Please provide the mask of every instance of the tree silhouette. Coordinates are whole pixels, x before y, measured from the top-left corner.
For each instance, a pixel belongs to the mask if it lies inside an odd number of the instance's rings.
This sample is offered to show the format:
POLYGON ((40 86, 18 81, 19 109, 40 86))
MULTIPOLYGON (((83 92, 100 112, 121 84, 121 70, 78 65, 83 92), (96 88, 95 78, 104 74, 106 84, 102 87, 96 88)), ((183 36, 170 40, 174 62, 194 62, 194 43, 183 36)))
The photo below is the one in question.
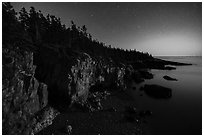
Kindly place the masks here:
POLYGON ((24 25, 19 22, 16 16, 17 13, 16 13, 11 4, 7 2, 8 3, 3 2, 2 5, 2 40, 3 46, 8 46, 10 43, 10 47, 11 45, 18 46, 22 45, 22 43, 26 41, 26 42, 30 42, 30 38, 25 30, 24 25))
POLYGON ((85 25, 81 27, 77 26, 72 20, 71 22, 71 26, 67 28, 64 24, 61 23, 61 19, 53 15, 46 15, 45 17, 41 11, 37 12, 33 6, 28 13, 24 7, 19 13, 18 19, 14 10, 10 3, 3 3, 3 41, 9 41, 10 37, 16 37, 20 33, 29 35, 28 40, 31 36, 33 44, 37 45, 46 44, 50 44, 50 46, 54 44, 56 45, 60 45, 60 47, 65 47, 62 49, 67 49, 71 48, 72 50, 76 50, 81 52, 85 52, 91 55, 93 58, 101 56, 108 60, 110 59, 116 62, 121 62, 127 64, 133 62, 137 62, 137 60, 147 60, 153 57, 149 54, 140 52, 134 49, 132 50, 126 50, 119 48, 115 48, 110 45, 106 47, 105 43, 100 42, 96 39, 92 38, 91 34, 87 33, 87 29, 85 25))

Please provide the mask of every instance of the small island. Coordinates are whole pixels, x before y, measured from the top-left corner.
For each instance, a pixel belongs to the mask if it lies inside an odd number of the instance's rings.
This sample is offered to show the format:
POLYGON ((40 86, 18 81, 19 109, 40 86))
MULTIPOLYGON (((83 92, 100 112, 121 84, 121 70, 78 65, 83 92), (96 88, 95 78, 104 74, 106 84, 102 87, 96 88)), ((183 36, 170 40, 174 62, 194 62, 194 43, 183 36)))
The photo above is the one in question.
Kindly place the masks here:
POLYGON ((173 78, 169 76, 166 75, 162 77, 166 80, 173 81, 179 81, 175 78, 173 78))

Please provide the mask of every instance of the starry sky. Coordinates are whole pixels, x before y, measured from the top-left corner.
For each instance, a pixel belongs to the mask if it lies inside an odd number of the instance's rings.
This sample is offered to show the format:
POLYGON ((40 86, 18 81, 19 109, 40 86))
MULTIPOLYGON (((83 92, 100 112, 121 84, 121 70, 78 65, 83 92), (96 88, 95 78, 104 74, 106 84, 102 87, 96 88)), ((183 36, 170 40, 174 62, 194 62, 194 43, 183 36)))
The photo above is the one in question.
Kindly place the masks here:
POLYGON ((92 35, 93 38, 105 43, 107 45, 112 45, 112 47, 117 47, 125 49, 134 49, 145 52, 148 52, 154 56, 198 56, 202 55, 202 3, 181 3, 175 2, 169 3, 165 2, 161 3, 155 2, 154 3, 148 2, 100 2, 63 2, 50 2, 52 3, 44 2, 33 3, 29 2, 20 2, 16 3, 11 3, 17 12, 24 6, 28 11, 31 6, 35 6, 36 10, 41 10, 44 15, 51 14, 61 18, 62 23, 70 27, 72 19, 78 26, 86 25, 88 33, 92 35))

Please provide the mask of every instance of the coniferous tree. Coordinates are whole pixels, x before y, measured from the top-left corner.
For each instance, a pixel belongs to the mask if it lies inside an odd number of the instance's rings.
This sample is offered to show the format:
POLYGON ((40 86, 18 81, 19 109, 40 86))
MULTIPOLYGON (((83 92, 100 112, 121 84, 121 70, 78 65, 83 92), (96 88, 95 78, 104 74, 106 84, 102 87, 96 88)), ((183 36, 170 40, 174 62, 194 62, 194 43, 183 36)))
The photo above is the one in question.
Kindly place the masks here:
POLYGON ((58 45, 65 48, 62 49, 67 49, 71 48, 78 51, 85 52, 93 56, 104 56, 104 58, 111 58, 116 62, 120 61, 125 62, 133 62, 137 60, 152 58, 151 54, 140 52, 136 50, 123 50, 125 49, 111 47, 111 45, 107 46, 103 43, 97 40, 92 38, 91 34, 87 33, 87 29, 85 25, 81 27, 77 26, 72 20, 71 22, 71 26, 67 28, 64 24, 61 23, 61 19, 56 17, 53 15, 49 15, 45 16, 39 11, 37 12, 33 6, 28 13, 24 7, 19 13, 19 18, 17 18, 14 10, 10 3, 3 3, 3 22, 2 26, 3 30, 3 42, 7 41, 11 42, 12 40, 16 42, 14 39, 9 37, 14 37, 18 39, 25 39, 29 40, 30 36, 32 39, 31 43, 34 43, 36 45, 46 44, 53 45, 58 45), (28 37, 26 39, 26 33, 28 37))

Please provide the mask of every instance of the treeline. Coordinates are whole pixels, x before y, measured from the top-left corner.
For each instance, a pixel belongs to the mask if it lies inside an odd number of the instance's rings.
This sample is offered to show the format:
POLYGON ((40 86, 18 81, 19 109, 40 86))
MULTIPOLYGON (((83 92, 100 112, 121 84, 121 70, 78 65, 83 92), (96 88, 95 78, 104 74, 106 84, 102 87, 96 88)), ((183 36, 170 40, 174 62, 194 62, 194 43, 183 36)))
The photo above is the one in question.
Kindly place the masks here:
POLYGON ((153 57, 149 54, 140 52, 135 50, 126 50, 118 48, 112 48, 111 45, 107 45, 92 38, 91 34, 87 33, 87 29, 85 25, 81 27, 77 26, 72 20, 71 22, 71 26, 67 27, 63 24, 62 24, 60 19, 53 15, 44 16, 41 11, 36 11, 34 7, 30 8, 29 12, 24 8, 17 14, 10 3, 2 3, 2 26, 3 46, 7 45, 21 46, 26 44, 29 45, 35 45, 35 47, 43 46, 41 45, 45 44, 52 45, 58 46, 66 50, 71 49, 76 50, 81 52, 85 52, 89 54, 93 57, 97 57, 101 56, 103 57, 110 58, 115 61, 126 62, 136 61, 151 58, 153 57))

